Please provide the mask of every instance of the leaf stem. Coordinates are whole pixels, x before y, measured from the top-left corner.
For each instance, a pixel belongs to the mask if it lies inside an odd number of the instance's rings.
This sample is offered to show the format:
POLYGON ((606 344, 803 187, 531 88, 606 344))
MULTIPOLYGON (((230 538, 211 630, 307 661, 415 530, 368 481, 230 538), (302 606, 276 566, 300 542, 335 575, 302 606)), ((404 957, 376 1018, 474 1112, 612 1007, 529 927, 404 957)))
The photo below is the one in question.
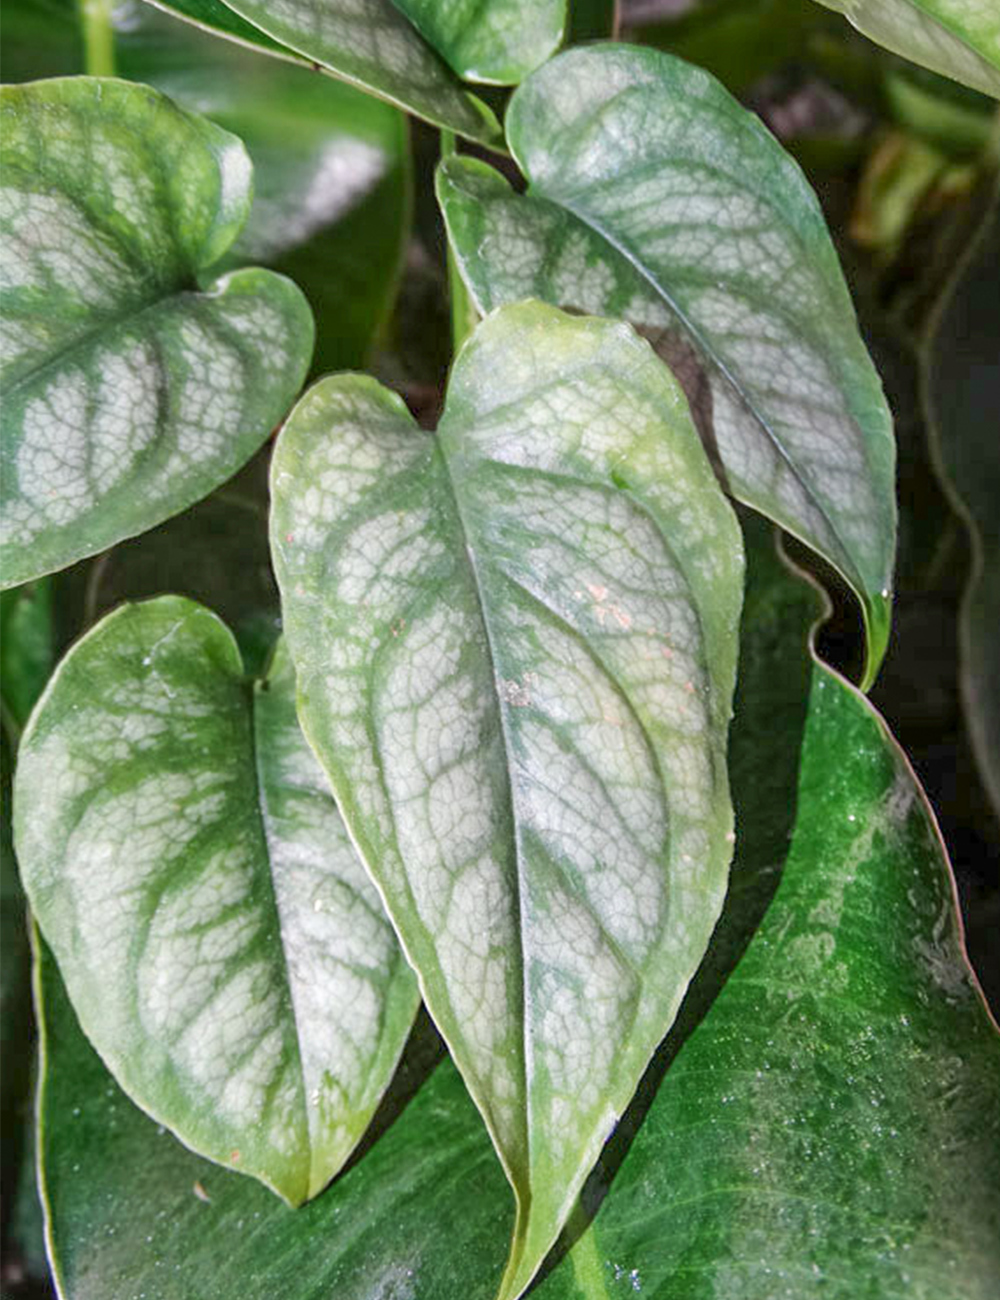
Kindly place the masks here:
MULTIPOLYGON (((447 245, 447 270, 452 336, 453 355, 457 355, 462 345, 478 323, 479 315, 460 272, 449 239, 447 245)), ((446 158, 456 154, 456 138, 453 132, 441 129, 441 157, 446 158)))
POLYGON ((93 76, 113 76, 115 71, 113 10, 115 0, 78 0, 85 58, 84 64, 87 74, 93 76))

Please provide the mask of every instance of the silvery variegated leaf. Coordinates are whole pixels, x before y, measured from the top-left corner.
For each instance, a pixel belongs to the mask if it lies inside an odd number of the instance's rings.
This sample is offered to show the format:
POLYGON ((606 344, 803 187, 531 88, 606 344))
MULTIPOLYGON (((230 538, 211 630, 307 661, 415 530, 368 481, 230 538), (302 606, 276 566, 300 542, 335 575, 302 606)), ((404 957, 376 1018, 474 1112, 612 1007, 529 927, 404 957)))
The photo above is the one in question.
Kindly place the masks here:
POLYGON ((15 783, 15 840, 22 877, 34 914, 56 958, 82 1027, 128 1096, 194 1151, 264 1182, 293 1205, 318 1194, 353 1151, 390 1080, 417 1008, 417 987, 296 719, 294 671, 281 644, 266 678, 255 690, 246 679, 236 644, 226 627, 204 607, 176 596, 121 607, 93 628, 63 659, 23 734, 15 783))
POLYGON ((1 582, 7 587, 66 566, 177 514, 233 475, 269 436, 301 387, 313 352, 313 319, 301 292, 285 278, 261 269, 239 269, 201 287, 198 276, 228 250, 248 218, 252 190, 250 160, 238 139, 148 87, 83 76, 3 88, 1 104, 0 232, 3 236, 0 461, 2 472, 1 582))
POLYGON ((272 542, 288 641, 299 677, 299 715, 420 980, 425 1000, 489 1128, 517 1200, 518 1216, 502 1297, 521 1295, 561 1229, 581 1185, 680 1004, 721 908, 733 838, 726 766, 726 739, 735 671, 743 566, 740 531, 712 473, 678 384, 626 324, 569 316, 538 302, 503 307, 482 323, 456 359, 438 435, 421 432, 398 398, 365 375, 333 376, 306 393, 281 433, 272 464, 272 542))
POLYGON ((839 569, 860 596, 868 629, 867 682, 873 678, 887 643, 895 540, 894 445, 891 419, 879 380, 859 334, 855 314, 818 202, 799 168, 761 124, 706 72, 656 50, 607 45, 570 50, 531 75, 513 95, 506 121, 509 145, 530 183, 527 195, 517 195, 499 174, 474 158, 449 157, 439 169, 438 194, 459 266, 481 311, 532 295, 560 306, 626 319, 648 337, 685 387, 697 425, 734 495, 800 537, 839 569))

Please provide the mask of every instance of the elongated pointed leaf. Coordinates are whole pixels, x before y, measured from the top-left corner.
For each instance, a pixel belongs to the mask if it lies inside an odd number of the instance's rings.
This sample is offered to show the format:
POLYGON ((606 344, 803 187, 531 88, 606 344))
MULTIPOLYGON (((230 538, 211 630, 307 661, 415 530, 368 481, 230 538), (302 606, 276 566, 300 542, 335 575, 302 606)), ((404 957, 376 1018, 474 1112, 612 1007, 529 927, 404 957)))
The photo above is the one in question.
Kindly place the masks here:
POLYGON ((460 77, 473 81, 514 85, 552 54, 561 40, 566 19, 567 0, 393 0, 396 8, 406 15, 460 77))
POLYGON ((452 157, 441 166, 437 189, 459 265, 481 310, 529 296, 630 321, 647 335, 684 384, 703 437, 718 455, 733 494, 804 540, 841 570, 863 602, 869 637, 867 680, 873 678, 886 644, 895 535, 894 452, 891 421, 876 374, 860 338, 852 305, 818 203, 798 167, 758 121, 707 74, 661 52, 617 45, 569 51, 535 73, 515 92, 507 117, 508 141, 531 186, 527 196, 516 196, 496 172, 473 160, 452 157))
POLYGON ((1000 99, 1000 9, 990 0, 817 0, 821 4, 846 16, 859 31, 890 50, 915 62, 1000 99))
POLYGON ((247 218, 251 183, 249 160, 239 140, 149 89, 109 79, 74 78, 5 88, 2 93, 2 230, 4 236, 2 470, 2 583, 6 587, 70 564, 179 512, 236 472, 271 432, 302 384, 311 356, 314 326, 299 289, 280 276, 258 269, 237 270, 199 291, 196 275, 227 251, 247 218))
POLYGON ((22 877, 34 913, 57 957, 81 1024, 128 1094, 196 1151, 261 1180, 295 1205, 321 1190, 354 1148, 390 1078, 416 1009, 415 986, 294 716, 294 673, 282 650, 264 686, 252 700, 233 638, 215 616, 189 600, 165 597, 113 612, 76 645, 57 670, 22 740, 15 789, 15 838, 22 877))
POLYGON ((676 383, 627 326, 572 318, 540 303, 503 308, 481 326, 456 361, 438 437, 419 431, 398 398, 361 375, 325 380, 304 398, 282 432, 272 466, 272 540, 290 648, 299 674, 300 715, 420 979, 427 1003, 480 1107, 516 1194, 520 1214, 502 1296, 520 1295, 557 1234, 577 1190, 678 1007, 720 910, 731 846, 725 743, 733 682, 743 560, 738 528, 719 491, 676 383))
POLYGON ((993 201, 968 257, 946 295, 925 356, 925 379, 929 421, 938 469, 952 501, 968 527, 973 551, 973 566, 963 603, 960 625, 961 683, 967 724, 985 786, 1000 814, 1000 577, 1000 355, 1000 198, 993 201))
POLYGON ((463 86, 440 57, 389 0, 245 0, 157 0, 157 5, 228 37, 250 42, 258 31, 261 49, 310 63, 432 123, 486 144, 498 144, 501 133, 491 110, 463 86))

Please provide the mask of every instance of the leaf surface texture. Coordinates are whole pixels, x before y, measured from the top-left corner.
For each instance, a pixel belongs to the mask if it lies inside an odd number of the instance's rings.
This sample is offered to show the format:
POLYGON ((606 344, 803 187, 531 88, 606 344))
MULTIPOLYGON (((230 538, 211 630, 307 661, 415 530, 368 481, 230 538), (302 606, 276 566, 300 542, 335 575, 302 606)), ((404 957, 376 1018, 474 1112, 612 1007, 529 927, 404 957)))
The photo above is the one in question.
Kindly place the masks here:
POLYGON ((293 669, 282 647, 263 686, 252 696, 232 635, 207 609, 175 596, 118 609, 87 634, 62 662, 24 734, 16 778, 15 836, 22 875, 35 917, 57 957, 80 1022, 128 1095, 193 1149, 239 1171, 253 1174, 295 1205, 322 1190, 359 1140, 391 1076, 417 1007, 415 984, 295 717, 293 669))

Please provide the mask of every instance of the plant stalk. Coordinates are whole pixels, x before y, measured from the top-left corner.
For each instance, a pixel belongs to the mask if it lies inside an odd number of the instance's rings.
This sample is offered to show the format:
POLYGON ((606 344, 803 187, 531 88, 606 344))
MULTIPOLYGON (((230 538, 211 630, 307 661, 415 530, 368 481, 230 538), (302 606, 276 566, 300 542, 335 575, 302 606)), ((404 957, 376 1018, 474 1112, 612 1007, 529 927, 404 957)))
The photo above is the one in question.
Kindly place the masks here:
POLYGON ((115 71, 113 13, 115 0, 79 0, 79 9, 84 49, 84 65, 87 74, 93 76, 113 76, 115 71))
MULTIPOLYGON (((479 320, 478 312, 461 275, 449 241, 447 245, 447 272, 451 325, 453 356, 457 355, 464 342, 473 331, 479 320)), ((441 158, 452 156, 457 152, 455 133, 442 129, 441 134, 441 158)))

